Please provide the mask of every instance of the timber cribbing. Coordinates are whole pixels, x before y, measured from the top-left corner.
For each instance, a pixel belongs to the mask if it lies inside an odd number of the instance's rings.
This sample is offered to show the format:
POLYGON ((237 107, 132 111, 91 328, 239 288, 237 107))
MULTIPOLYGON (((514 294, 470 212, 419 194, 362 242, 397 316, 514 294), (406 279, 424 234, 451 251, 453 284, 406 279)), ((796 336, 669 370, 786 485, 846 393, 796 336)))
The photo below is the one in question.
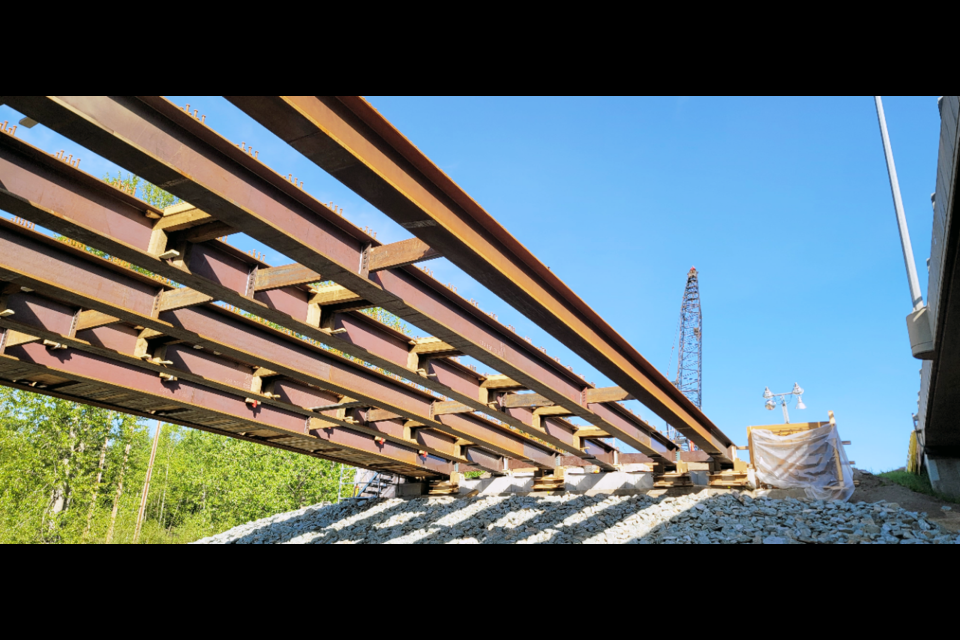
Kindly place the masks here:
POLYGON ((553 275, 531 280, 532 257, 491 218, 463 209, 468 198, 421 155, 410 161, 411 150, 386 122, 355 99, 343 99, 334 119, 312 99, 231 100, 419 237, 385 246, 309 195, 296 180, 278 175, 253 154, 217 134, 207 124, 158 97, 0 97, 1 101, 185 200, 162 211, 7 133, 0 133, 0 208, 71 239, 55 240, 22 225, 0 222, 0 329, 0 381, 300 451, 366 468, 383 469, 414 477, 448 476, 464 464, 503 474, 513 461, 549 471, 568 455, 610 469, 617 455, 603 438, 617 437, 663 465, 675 461, 677 446, 618 402, 636 397, 721 463, 734 458, 731 441, 553 275), (413 264, 443 255, 468 272, 498 272, 483 282, 622 386, 597 389, 413 264), (274 267, 227 244, 221 239, 239 231, 298 261, 274 267), (358 311, 380 306, 432 336, 414 340, 358 311), (500 373, 484 376, 456 361, 459 355, 472 356, 500 373), (477 250, 477 234, 498 238, 495 253, 477 250), (302 135, 294 139, 286 120, 299 124, 302 135), (564 418, 579 417, 591 425, 580 428, 564 418), (363 118, 349 117, 342 104, 363 113, 363 118), (427 191, 421 199, 411 195, 417 184, 427 191), (114 257, 108 261, 88 251, 88 247, 114 257), (132 265, 158 275, 152 278, 131 269, 132 265))

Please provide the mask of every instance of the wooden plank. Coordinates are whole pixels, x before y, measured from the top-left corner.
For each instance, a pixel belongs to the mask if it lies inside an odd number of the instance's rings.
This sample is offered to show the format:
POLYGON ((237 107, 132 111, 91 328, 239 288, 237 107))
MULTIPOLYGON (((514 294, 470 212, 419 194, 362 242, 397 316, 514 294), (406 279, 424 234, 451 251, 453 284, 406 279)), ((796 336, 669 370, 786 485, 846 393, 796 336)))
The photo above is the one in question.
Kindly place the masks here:
POLYGON ((609 433, 597 428, 581 428, 576 431, 574 435, 580 438, 608 438, 613 437, 609 433))
POLYGON ((408 359, 408 368, 415 364, 417 369, 421 368, 426 360, 447 357, 463 355, 461 351, 447 343, 437 338, 430 337, 414 340, 414 344, 410 350, 410 355, 408 359), (418 360, 414 363, 414 358, 418 360))
POLYGON ((255 288, 256 291, 275 289, 293 285, 306 284, 321 281, 321 275, 310 269, 294 262, 294 264, 268 268, 258 270, 255 288))
POLYGON ((310 300, 310 304, 330 305, 355 302, 362 300, 361 296, 339 285, 319 287, 314 289, 315 293, 314 297, 310 300))
POLYGON ((405 240, 386 245, 371 248, 367 257, 367 267, 369 272, 398 267, 412 264, 441 257, 440 253, 434 250, 422 241, 416 238, 405 240))
POLYGON ((185 231, 181 237, 188 242, 199 243, 214 240, 221 237, 235 234, 240 232, 230 225, 219 221, 211 221, 189 229, 185 231))
POLYGON ((467 405, 454 401, 443 401, 433 403, 432 416, 448 414, 471 413, 475 411, 475 409, 467 405))
POLYGON ((77 322, 76 331, 80 331, 98 327, 119 322, 118 318, 93 310, 82 310, 79 315, 77 322))
POLYGON ((192 306, 212 301, 212 297, 190 288, 181 288, 162 292, 159 308, 160 312, 162 312, 192 306))
POLYGON ((518 394, 513 393, 503 396, 502 403, 505 408, 528 407, 550 407, 556 405, 553 401, 539 394, 533 393, 518 394))
POLYGON ((380 409, 371 409, 367 412, 366 421, 369 422, 373 422, 397 419, 403 417, 398 414, 380 409))
POLYGON ((312 411, 343 410, 357 408, 365 408, 369 406, 370 402, 358 401, 346 401, 340 403, 311 407, 312 411))
POLYGON ((499 374, 496 374, 487 376, 480 386, 485 389, 523 389, 527 388, 524 384, 519 383, 505 375, 499 374))
POLYGON ((542 407, 534 410, 534 414, 540 416, 561 416, 572 415, 572 411, 562 406, 551 406, 549 407, 542 407))
POLYGON ((414 340, 415 343, 410 352, 422 355, 451 352, 460 353, 458 349, 437 338, 430 337, 414 340))
POLYGON ((202 225, 214 220, 208 213, 192 207, 186 210, 174 211, 172 207, 167 209, 163 217, 154 224, 154 230, 162 230, 169 233, 183 230, 202 225))
POLYGON ((624 401, 634 399, 632 395, 620 387, 604 387, 606 388, 586 389, 586 404, 605 402, 624 401))
POLYGON ((6 336, 3 342, 4 347, 7 348, 19 345, 26 344, 40 340, 39 337, 31 335, 10 329, 6 330, 6 336))

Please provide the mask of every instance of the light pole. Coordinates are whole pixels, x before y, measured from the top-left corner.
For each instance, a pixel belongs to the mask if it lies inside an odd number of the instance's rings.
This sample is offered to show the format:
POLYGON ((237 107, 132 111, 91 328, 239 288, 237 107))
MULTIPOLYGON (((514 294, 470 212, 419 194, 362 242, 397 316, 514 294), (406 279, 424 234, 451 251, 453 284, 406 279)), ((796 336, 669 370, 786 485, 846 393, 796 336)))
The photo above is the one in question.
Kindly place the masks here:
POLYGON ((797 396, 797 410, 807 409, 802 400, 802 395, 804 391, 796 382, 793 389, 790 393, 772 393, 767 386, 763 395, 766 400, 765 407, 768 410, 773 410, 777 403, 775 398, 779 398, 783 412, 785 424, 790 423, 787 407, 788 397, 797 396))
POLYGON ((907 317, 908 332, 913 356, 918 359, 927 360, 932 359, 934 350, 932 326, 922 297, 911 243, 903 206, 897 174, 887 128, 881 97, 875 95, 875 103, 894 204, 902 251, 908 278, 908 283, 913 310, 907 317))

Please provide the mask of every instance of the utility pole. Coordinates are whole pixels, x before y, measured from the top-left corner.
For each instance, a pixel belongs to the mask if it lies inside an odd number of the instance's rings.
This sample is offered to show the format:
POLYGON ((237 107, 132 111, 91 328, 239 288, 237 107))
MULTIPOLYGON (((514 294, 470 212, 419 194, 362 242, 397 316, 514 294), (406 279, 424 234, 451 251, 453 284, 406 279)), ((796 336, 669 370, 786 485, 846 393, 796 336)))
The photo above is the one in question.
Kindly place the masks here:
POLYGON ((875 95, 875 102, 895 211, 907 275, 913 311, 906 317, 913 356, 919 359, 933 359, 933 334, 929 317, 922 297, 910 238, 904 211, 898 179, 884 113, 881 97, 875 95))
POLYGON ((145 479, 141 497, 140 505, 136 522, 135 531, 133 540, 134 544, 138 542, 144 518, 153 468, 161 430, 161 422, 158 420, 145 479))

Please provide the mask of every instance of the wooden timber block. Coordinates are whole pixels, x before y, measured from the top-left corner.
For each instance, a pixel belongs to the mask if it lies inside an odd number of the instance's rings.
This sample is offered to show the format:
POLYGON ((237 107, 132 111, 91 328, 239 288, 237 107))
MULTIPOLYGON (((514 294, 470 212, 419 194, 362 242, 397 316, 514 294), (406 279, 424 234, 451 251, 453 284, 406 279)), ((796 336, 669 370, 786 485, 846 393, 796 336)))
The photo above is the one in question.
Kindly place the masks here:
POLYGON ((434 496, 457 495, 459 492, 459 474, 453 474, 449 480, 429 480, 427 495, 434 496))
POLYGON ((694 486, 689 474, 673 473, 654 475, 654 488, 662 488, 685 487, 694 486))

